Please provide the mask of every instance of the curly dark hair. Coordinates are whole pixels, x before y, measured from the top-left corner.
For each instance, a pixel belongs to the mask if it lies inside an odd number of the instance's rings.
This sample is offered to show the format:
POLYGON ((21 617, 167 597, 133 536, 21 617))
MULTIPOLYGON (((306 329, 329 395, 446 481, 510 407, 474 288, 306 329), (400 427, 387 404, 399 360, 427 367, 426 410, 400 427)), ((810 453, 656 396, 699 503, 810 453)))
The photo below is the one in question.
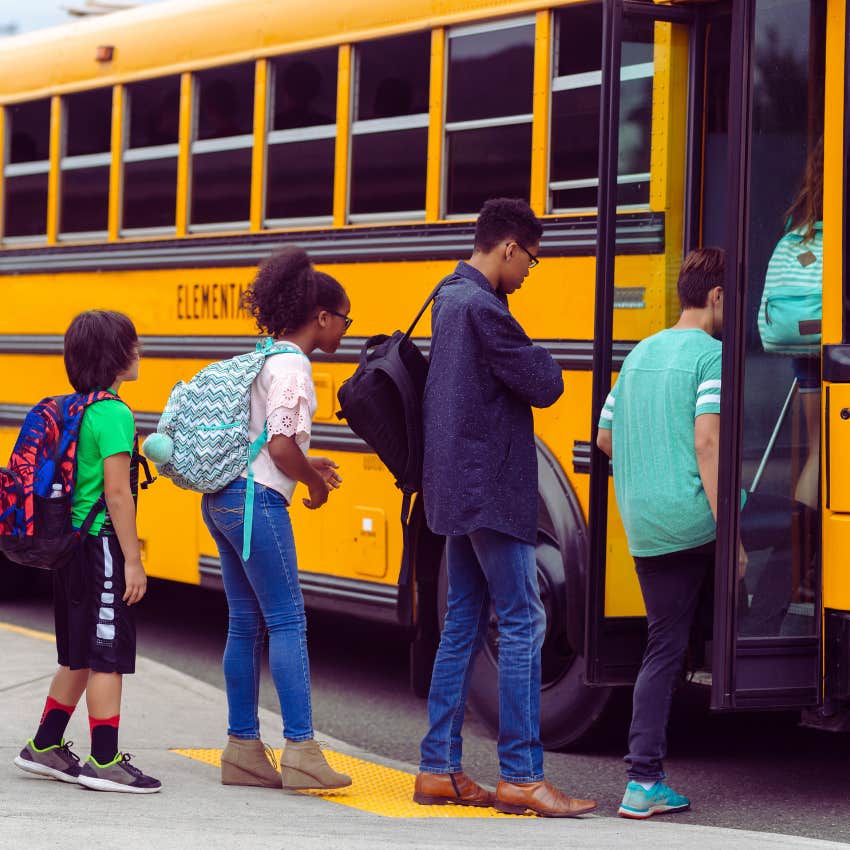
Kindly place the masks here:
POLYGON ((474 249, 487 253, 502 241, 508 239, 514 240, 526 247, 538 243, 543 233, 543 227, 526 201, 521 199, 495 198, 485 202, 480 211, 476 224, 474 243, 474 249))
POLYGON ((260 267, 254 279, 242 298, 244 306, 254 318, 261 333, 276 337, 295 330, 303 326, 317 307, 336 311, 343 305, 346 295, 342 286, 331 276, 315 270, 306 251, 296 246, 291 246, 271 255, 260 267))

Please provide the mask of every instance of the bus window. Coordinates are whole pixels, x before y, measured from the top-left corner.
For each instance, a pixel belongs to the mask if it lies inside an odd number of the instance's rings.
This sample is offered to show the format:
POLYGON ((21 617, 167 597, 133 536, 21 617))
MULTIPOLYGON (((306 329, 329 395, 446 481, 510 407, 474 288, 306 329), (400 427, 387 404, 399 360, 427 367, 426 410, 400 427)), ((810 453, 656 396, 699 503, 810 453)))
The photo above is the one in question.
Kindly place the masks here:
POLYGON ((5 186, 4 239, 28 238, 44 238, 47 228, 47 202, 49 165, 50 101, 46 99, 6 107, 6 130, 8 142, 8 157, 4 170, 5 186))
POLYGON ((338 49, 329 48, 311 52, 280 57, 271 62, 272 112, 267 144, 266 226, 331 223, 332 219, 336 118, 338 49))
POLYGON ((446 128, 446 172, 445 211, 447 216, 474 215, 488 197, 499 196, 528 198, 530 190, 534 41, 535 34, 534 19, 530 17, 455 28, 449 32, 446 128))
POLYGON ((819 627, 820 411, 820 296, 816 307, 794 295, 782 313, 784 292, 819 291, 822 284, 824 77, 826 4, 821 0, 756 0, 755 32, 746 255, 746 340, 741 479, 749 494, 740 519, 742 541, 750 556, 738 593, 738 634, 749 638, 814 635, 819 627))
POLYGON ((430 77, 430 33, 418 33, 359 44, 355 50, 354 120, 352 125, 350 215, 351 221, 401 218, 424 218, 426 183, 429 81, 430 77))
POLYGON ((125 121, 129 127, 127 147, 123 154, 123 202, 122 233, 157 232, 174 232, 176 213, 180 84, 178 76, 131 84, 126 89, 125 121))
POLYGON ((63 237, 82 238, 105 237, 108 227, 109 181, 111 156, 112 88, 104 88, 63 97, 65 142, 61 163, 61 185, 60 232, 63 237))
POLYGON ((196 130, 192 142, 191 230, 224 229, 245 229, 249 228, 253 135, 254 63, 247 63, 200 72, 195 75, 196 130))
MULTIPOLYGON (((601 2, 567 7, 555 13, 555 46, 553 62, 549 212, 594 211, 596 206, 598 179, 598 146, 601 67, 602 7, 601 2)), ((647 207, 649 203, 650 141, 653 73, 653 22, 627 19, 624 24, 620 95, 620 128, 618 182, 618 205, 620 209, 647 207)))

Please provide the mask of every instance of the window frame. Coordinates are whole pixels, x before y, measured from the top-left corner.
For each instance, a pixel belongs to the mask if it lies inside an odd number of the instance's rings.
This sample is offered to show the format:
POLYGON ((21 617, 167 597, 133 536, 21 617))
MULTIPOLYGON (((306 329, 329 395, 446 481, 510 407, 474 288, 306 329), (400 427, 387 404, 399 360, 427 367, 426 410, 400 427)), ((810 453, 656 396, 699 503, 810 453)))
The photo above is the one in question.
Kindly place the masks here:
MULTIPOLYGON (((331 190, 331 210, 327 215, 272 218, 267 216, 268 172, 268 153, 273 146, 281 146, 291 143, 337 139, 339 122, 278 130, 273 130, 273 118, 277 83, 278 69, 274 63, 274 59, 310 54, 316 50, 300 50, 268 57, 265 97, 265 114, 263 160, 263 192, 261 219, 261 229, 283 229, 303 227, 328 227, 334 225, 334 209, 335 189, 337 177, 336 151, 331 164, 332 171, 331 190)), ((333 44, 321 49, 334 50, 336 55, 336 74, 334 82, 334 89, 336 96, 335 119, 339 114, 339 84, 341 73, 340 45, 333 44)))
MULTIPOLYGON (((17 104, 6 104, 0 110, 0 129, 3 135, 2 140, 1 174, 0 187, 0 243, 10 246, 40 245, 47 242, 49 226, 49 203, 45 220, 45 230, 43 234, 35 234, 27 236, 7 236, 5 216, 8 193, 8 178, 41 174, 46 174, 48 179, 48 196, 51 165, 51 158, 20 163, 10 163, 11 141, 10 129, 12 124, 8 110, 17 104)), ((48 117, 48 138, 50 133, 50 121, 48 117)))
MULTIPOLYGON (((553 196, 555 192, 572 189, 593 188, 599 185, 598 164, 596 177, 577 178, 569 180, 553 181, 551 176, 554 97, 559 92, 595 87, 601 90, 602 80, 602 69, 563 75, 558 74, 557 64, 561 24, 559 12, 564 12, 572 7, 567 6, 552 11, 552 24, 551 28, 548 118, 549 130, 547 137, 546 182, 546 213, 552 215, 595 215, 599 212, 597 206, 583 206, 565 207, 555 206, 553 196)), ((617 204, 617 212, 646 211, 651 207, 652 176, 650 172, 617 175, 617 186, 646 181, 649 186, 646 204, 617 204)), ((653 62, 641 63, 620 66, 620 83, 640 79, 650 79, 654 82, 656 65, 653 41, 653 62)), ((602 0, 591 0, 601 5, 602 0)))
POLYGON ((124 227, 125 199, 125 167, 127 163, 148 162, 169 159, 173 159, 178 168, 175 177, 175 196, 179 198, 180 112, 180 74, 174 74, 151 78, 150 81, 171 78, 176 78, 178 86, 177 123, 178 127, 177 141, 171 143, 134 148, 129 147, 132 118, 132 82, 123 84, 121 96, 121 107, 122 119, 120 149, 120 170, 118 206, 118 229, 117 234, 119 238, 139 238, 161 236, 177 237, 177 215, 175 207, 175 221, 173 226, 124 227))
POLYGON ((57 178, 56 241, 65 243, 70 242, 109 241, 109 211, 112 190, 111 173, 113 158, 113 123, 115 119, 113 99, 114 85, 107 86, 94 86, 60 96, 60 134, 57 178), (107 168, 107 225, 105 229, 86 231, 68 231, 64 229, 62 218, 63 194, 63 174, 69 171, 86 169, 91 168, 107 168), (110 96, 110 143, 107 151, 94 154, 66 155, 69 120, 69 99, 79 94, 93 92, 100 90, 107 91, 110 96))
MULTIPOLYGON (((468 130, 485 129, 523 124, 528 124, 532 131, 532 149, 530 153, 531 170, 533 171, 534 98, 532 93, 532 111, 528 113, 520 113, 492 118, 455 122, 448 122, 446 118, 448 103, 448 92, 450 68, 451 40, 460 37, 484 34, 491 32, 530 26, 535 40, 537 36, 537 17, 533 12, 466 25, 445 28, 445 46, 443 56, 443 99, 441 121, 441 131, 442 147, 441 151, 440 200, 441 219, 446 221, 465 220, 477 217, 478 210, 460 213, 448 213, 447 206, 448 180, 449 178, 448 133, 468 130)), ((530 193, 534 190, 530 184, 530 193)))
MULTIPOLYGON (((188 179, 186 197, 186 213, 185 230, 186 234, 196 234, 251 231, 251 201, 254 161, 254 147, 255 137, 253 132, 209 139, 197 139, 200 113, 200 75, 206 72, 227 68, 235 65, 248 64, 253 65, 252 105, 258 84, 257 62, 228 62, 198 69, 191 72, 191 107, 192 111, 188 147, 188 179), (247 150, 251 152, 251 171, 246 188, 248 196, 248 217, 244 219, 219 222, 197 223, 192 222, 192 210, 195 154, 218 153, 247 150)), ((252 107, 252 125, 256 120, 252 107)))
MULTIPOLYGON (((421 209, 382 212, 378 213, 352 213, 351 208, 354 137, 405 130, 424 129, 429 134, 431 113, 427 107, 424 112, 387 118, 356 120, 360 78, 361 48, 366 44, 395 37, 389 34, 382 38, 365 40, 351 45, 352 53, 348 106, 349 110, 348 165, 346 176, 346 222, 352 224, 379 223, 389 223, 405 221, 424 222, 427 214, 428 160, 426 141, 425 183, 423 187, 423 205, 421 209)), ((434 28, 415 30, 403 35, 425 34, 429 38, 428 80, 430 85, 434 28)))

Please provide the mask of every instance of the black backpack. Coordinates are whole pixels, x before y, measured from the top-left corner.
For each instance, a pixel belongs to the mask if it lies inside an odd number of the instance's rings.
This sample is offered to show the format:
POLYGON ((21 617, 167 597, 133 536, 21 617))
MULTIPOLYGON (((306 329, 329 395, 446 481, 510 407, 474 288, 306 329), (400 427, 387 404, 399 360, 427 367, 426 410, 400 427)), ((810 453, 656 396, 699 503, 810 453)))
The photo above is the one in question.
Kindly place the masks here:
POLYGON ((337 413, 337 419, 345 419, 353 432, 371 448, 394 476, 396 485, 403 492, 402 519, 405 552, 399 584, 404 585, 408 578, 408 531, 411 497, 421 489, 424 447, 423 441, 422 404, 428 368, 428 360, 410 338, 419 320, 436 295, 445 278, 433 290, 406 332, 396 331, 391 335, 381 334, 368 338, 362 348, 357 369, 339 388, 338 397, 341 408, 337 413))

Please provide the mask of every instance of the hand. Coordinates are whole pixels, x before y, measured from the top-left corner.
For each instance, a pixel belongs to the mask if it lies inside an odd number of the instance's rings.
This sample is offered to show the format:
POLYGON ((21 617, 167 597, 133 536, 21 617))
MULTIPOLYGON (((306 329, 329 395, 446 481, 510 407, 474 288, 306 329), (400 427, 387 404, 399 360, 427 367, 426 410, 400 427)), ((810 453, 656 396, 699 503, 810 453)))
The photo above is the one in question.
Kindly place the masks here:
POLYGON ((309 509, 314 510, 320 508, 327 501, 329 494, 329 487, 321 473, 315 470, 315 474, 312 478, 311 482, 308 483, 309 497, 302 500, 304 505, 309 509))
POLYGON ((323 478, 329 489, 338 489, 342 482, 341 476, 336 472, 338 465, 331 459, 324 457, 309 457, 308 460, 311 465, 323 478))
POLYGON ((146 593, 147 577, 140 560, 138 561, 126 561, 124 569, 125 583, 125 592, 123 596, 123 601, 128 605, 132 605, 141 600, 146 593))
POLYGON ((738 553, 738 560, 737 575, 739 580, 743 580, 746 574, 748 563, 748 556, 743 546, 743 544, 739 542, 738 553))

